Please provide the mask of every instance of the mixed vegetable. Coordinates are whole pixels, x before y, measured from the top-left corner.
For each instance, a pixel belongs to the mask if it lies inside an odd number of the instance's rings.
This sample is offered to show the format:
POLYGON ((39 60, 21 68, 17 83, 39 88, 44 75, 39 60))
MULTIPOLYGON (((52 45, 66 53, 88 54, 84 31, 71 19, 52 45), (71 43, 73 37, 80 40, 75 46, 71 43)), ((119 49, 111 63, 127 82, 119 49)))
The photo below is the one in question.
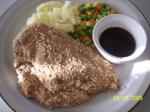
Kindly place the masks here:
POLYGON ((84 44, 84 45, 93 47, 93 48, 95 47, 93 42, 92 40, 92 36, 93 28, 97 21, 104 17, 105 16, 110 15, 116 13, 116 10, 112 8, 112 7, 107 4, 103 3, 93 2, 95 3, 89 3, 77 5, 76 7, 79 13, 80 20, 81 20, 80 24, 79 24, 74 27, 74 31, 69 33, 71 34, 70 35, 75 39, 79 41, 84 44))

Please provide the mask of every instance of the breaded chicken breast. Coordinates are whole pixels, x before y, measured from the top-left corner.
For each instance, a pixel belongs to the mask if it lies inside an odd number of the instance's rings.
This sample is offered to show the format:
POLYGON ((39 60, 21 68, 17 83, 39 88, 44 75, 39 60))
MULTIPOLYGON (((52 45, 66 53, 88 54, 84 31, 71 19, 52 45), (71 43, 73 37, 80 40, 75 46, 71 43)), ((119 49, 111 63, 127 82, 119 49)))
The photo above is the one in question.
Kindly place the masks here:
POLYGON ((66 107, 75 105, 80 104, 90 99, 94 96, 102 92, 109 90, 117 90, 118 86, 117 79, 113 67, 111 63, 104 59, 94 50, 90 48, 83 45, 72 38, 70 36, 51 27, 49 27, 43 24, 35 24, 24 27, 13 41, 13 53, 15 57, 14 65, 16 72, 18 76, 18 82, 21 90, 24 95, 29 98, 33 98, 48 107, 66 107))

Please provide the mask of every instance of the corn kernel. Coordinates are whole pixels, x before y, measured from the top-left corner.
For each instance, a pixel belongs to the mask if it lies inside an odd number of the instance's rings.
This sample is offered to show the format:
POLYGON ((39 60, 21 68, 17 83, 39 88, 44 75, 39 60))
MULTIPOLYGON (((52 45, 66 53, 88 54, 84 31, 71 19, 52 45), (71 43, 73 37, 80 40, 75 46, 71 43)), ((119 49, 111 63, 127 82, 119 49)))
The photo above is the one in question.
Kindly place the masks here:
POLYGON ((79 24, 82 26, 86 24, 86 21, 84 21, 79 24))
POLYGON ((76 6, 77 11, 80 11, 81 7, 80 3, 79 5, 78 3, 76 6))
POLYGON ((113 9, 109 12, 112 14, 114 14, 118 12, 114 9, 113 9))
POLYGON ((87 9, 91 7, 91 4, 89 3, 87 3, 86 6, 87 9))
POLYGON ((86 22, 86 26, 91 26, 92 24, 92 22, 88 21, 86 22))
POLYGON ((94 2, 93 6, 99 10, 103 9, 102 8, 102 5, 100 3, 96 2, 94 2))
POLYGON ((88 36, 84 36, 83 40, 89 42, 91 42, 90 38, 88 36))
POLYGON ((92 12, 88 11, 85 13, 89 16, 93 15, 92 14, 92 12))

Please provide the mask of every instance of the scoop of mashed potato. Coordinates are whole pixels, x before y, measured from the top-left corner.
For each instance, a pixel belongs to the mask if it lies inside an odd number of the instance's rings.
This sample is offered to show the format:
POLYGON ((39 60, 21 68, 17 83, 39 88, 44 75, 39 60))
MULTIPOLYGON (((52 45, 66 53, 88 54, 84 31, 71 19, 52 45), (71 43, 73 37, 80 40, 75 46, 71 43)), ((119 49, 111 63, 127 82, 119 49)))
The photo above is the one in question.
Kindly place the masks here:
POLYGON ((30 17, 29 17, 26 24, 29 25, 35 23, 43 23, 49 26, 52 26, 57 29, 65 32, 72 32, 74 29, 74 25, 81 23, 80 22, 80 21, 77 10, 73 7, 71 5, 71 1, 66 1, 64 5, 60 2, 56 1, 51 1, 49 2, 43 3, 38 6, 37 5, 36 12, 30 17))

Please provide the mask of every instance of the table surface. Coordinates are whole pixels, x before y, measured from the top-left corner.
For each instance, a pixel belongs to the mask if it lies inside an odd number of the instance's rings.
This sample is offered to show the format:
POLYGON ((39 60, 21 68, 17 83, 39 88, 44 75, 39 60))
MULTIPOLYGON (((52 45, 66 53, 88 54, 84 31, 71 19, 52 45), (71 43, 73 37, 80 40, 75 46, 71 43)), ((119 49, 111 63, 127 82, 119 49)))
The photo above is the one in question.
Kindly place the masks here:
MULTIPOLYGON (((136 105, 131 111, 132 112, 150 112, 150 88, 149 88, 146 93, 144 97, 144 100, 136 105)), ((137 6, 147 19, 150 24, 150 16, 149 11, 150 13, 150 8, 149 3, 150 5, 150 0, 129 0, 132 2, 137 6)), ((7 9, 7 8, 11 6, 16 0, 0 0, 0 17, 7 9)), ((0 96, 0 112, 13 112, 6 104, 1 98, 0 96)))

